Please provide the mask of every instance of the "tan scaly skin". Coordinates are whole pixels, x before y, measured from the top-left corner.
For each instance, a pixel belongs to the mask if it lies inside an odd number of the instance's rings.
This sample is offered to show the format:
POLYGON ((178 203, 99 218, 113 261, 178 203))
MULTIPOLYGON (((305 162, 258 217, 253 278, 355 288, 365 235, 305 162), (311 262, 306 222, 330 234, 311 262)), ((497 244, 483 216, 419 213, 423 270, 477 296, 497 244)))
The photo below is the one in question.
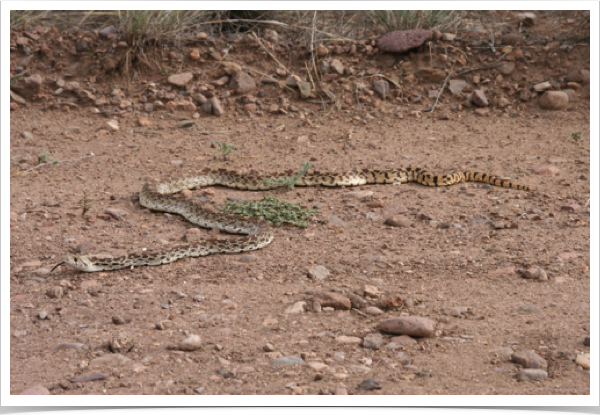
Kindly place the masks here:
MULTIPOLYGON (((230 233, 246 235, 233 238, 209 238, 190 245, 176 247, 163 251, 139 254, 133 254, 112 258, 100 258, 93 256, 79 256, 71 255, 51 270, 65 264, 84 272, 108 271, 141 266, 152 266, 166 264, 182 258, 204 256, 216 253, 234 253, 264 248, 273 240, 273 232, 268 223, 259 219, 208 211, 193 201, 174 197, 170 195, 192 188, 217 185, 246 190, 270 190, 279 186, 267 184, 264 179, 276 180, 280 178, 293 176, 297 173, 291 170, 278 172, 269 176, 245 175, 234 170, 206 168, 195 175, 176 180, 145 184, 140 193, 140 203, 151 210, 182 214, 189 221, 202 227, 219 229, 230 233)), ((513 183, 488 174, 467 171, 446 175, 434 175, 420 168, 407 168, 382 170, 366 169, 357 169, 342 173, 336 173, 309 171, 295 181, 295 186, 356 186, 368 184, 397 184, 414 182, 427 186, 448 186, 467 181, 486 183, 496 186, 527 191, 534 191, 530 187, 513 183)))

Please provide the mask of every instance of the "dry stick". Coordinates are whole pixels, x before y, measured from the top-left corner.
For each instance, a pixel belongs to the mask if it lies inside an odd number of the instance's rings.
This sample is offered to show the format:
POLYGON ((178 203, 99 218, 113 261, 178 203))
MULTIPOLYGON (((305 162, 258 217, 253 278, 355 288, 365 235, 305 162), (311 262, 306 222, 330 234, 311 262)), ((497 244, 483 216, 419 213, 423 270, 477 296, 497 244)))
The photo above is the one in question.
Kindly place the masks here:
POLYGON ((259 43, 261 46, 269 55, 275 61, 283 68, 285 69, 287 73, 291 73, 286 66, 281 63, 264 45, 262 42, 258 37, 255 32, 252 32, 252 34, 259 43))
POLYGON ((33 167, 22 171, 17 172, 12 176, 15 177, 26 174, 28 172, 34 170, 43 166, 57 164, 66 162, 79 161, 86 158, 92 157, 96 156, 92 154, 91 155, 87 155, 79 158, 66 160, 55 160, 51 162, 42 163, 37 165, 33 167))
POLYGON ((445 78, 444 83, 437 97, 436 96, 436 101, 434 105, 424 110, 424 112, 433 112, 437 105, 440 97, 443 92, 448 81, 452 78, 456 76, 472 72, 478 70, 491 69, 497 67, 505 56, 508 54, 505 53, 492 65, 484 67, 472 68, 466 70, 460 71, 454 74, 453 74, 451 69, 450 74, 445 78))

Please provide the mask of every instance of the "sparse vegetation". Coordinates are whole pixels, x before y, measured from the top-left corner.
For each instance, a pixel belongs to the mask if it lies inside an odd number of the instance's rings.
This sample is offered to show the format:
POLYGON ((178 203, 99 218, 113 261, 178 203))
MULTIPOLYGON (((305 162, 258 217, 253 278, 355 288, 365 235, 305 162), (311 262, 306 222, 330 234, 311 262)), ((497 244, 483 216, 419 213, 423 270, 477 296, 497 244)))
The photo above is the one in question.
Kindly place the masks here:
POLYGON ((49 152, 45 151, 47 152, 40 153, 38 156, 38 162, 39 164, 43 164, 48 163, 48 160, 49 152))
POLYGON ((386 31, 414 29, 419 28, 430 29, 434 28, 444 30, 460 19, 460 15, 457 11, 447 10, 375 10, 373 11, 363 11, 365 19, 376 27, 382 27, 386 31))
POLYGON ((287 176, 279 177, 275 179, 266 178, 262 180, 268 185, 279 187, 286 187, 290 189, 293 189, 296 182, 300 177, 306 174, 311 168, 310 162, 306 161, 303 166, 295 175, 291 176, 287 176))
POLYGON ((299 205, 294 203, 280 200, 270 195, 266 195, 259 201, 245 200, 247 201, 228 201, 226 205, 219 209, 225 213, 236 214, 246 216, 255 217, 270 222, 276 226, 280 226, 285 224, 292 225, 299 227, 307 227, 309 217, 315 214, 317 210, 304 209, 299 205))
POLYGON ((582 139, 582 132, 580 131, 576 132, 573 132, 572 135, 572 139, 576 141, 578 141, 582 139))
POLYGON ((225 161, 228 160, 229 155, 235 153, 235 145, 226 143, 224 142, 216 141, 218 151, 221 156, 225 161))

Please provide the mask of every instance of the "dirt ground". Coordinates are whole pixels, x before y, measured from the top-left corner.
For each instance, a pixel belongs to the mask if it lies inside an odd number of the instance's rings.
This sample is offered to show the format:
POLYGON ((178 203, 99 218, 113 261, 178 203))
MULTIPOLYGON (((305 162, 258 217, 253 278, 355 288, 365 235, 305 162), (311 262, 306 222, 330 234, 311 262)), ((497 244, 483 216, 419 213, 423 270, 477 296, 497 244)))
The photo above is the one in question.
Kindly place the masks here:
MULTIPOLYGON (((529 46, 529 62, 517 59, 515 72, 503 78, 492 68, 460 76, 475 90, 473 76, 479 76, 492 104, 481 111, 445 90, 434 112, 422 112, 436 100, 428 91, 439 89, 442 82, 415 81, 401 94, 381 100, 366 92, 360 105, 350 92, 339 109, 325 108, 275 84, 257 82, 256 90, 246 94, 226 93, 226 85, 207 89, 220 97, 226 112, 220 117, 200 111, 143 110, 135 106, 106 114, 119 104, 87 105, 53 97, 54 84, 73 61, 91 57, 66 53, 61 69, 41 59, 31 71, 45 78, 40 91, 11 112, 10 254, 11 394, 40 384, 52 394, 424 394, 589 395, 590 375, 574 359, 589 351, 590 291, 590 187, 589 84, 581 84, 567 111, 544 111, 536 100, 520 101, 519 89, 545 81, 557 82, 573 69, 589 69, 589 44, 580 44, 567 53, 551 41, 529 46), (121 254, 169 248, 199 235, 183 218, 142 208, 135 197, 145 182, 158 178, 179 177, 208 166, 263 172, 297 168, 307 160, 319 171, 417 166, 439 173, 470 170, 494 174, 534 188, 533 193, 470 183, 431 188, 415 184, 366 186, 358 188, 300 188, 266 193, 319 210, 307 228, 277 227, 274 241, 264 249, 243 254, 187 258, 167 265, 88 274, 63 266, 48 272, 68 254, 121 254), (432 336, 397 339, 379 330, 380 322, 399 316, 423 316, 435 322, 432 336), (520 382, 515 375, 524 368, 511 359, 511 353, 533 351, 546 362, 546 378, 520 382), (352 310, 313 309, 314 294, 332 292, 355 298, 352 310), (191 334, 200 336, 202 346, 196 351, 179 351, 178 343, 191 334), (216 140, 235 145, 236 152, 226 162, 217 155, 216 140), (381 307, 381 299, 391 295, 402 297, 402 306, 394 310, 381 307), (331 273, 322 280, 309 278, 307 271, 320 264, 331 273), (241 95, 260 98, 257 111, 245 112, 241 95), (523 270, 542 268, 547 279, 524 279, 523 270), (357 190, 374 192, 368 201, 351 194, 357 190), (181 117, 194 120, 193 128, 178 128, 181 117), (81 201, 85 189, 90 209, 83 217, 81 201), (305 310, 291 314, 288 308, 303 300, 305 310), (400 216, 401 227, 383 223, 387 218, 400 216), (109 208, 122 210, 122 221, 105 212, 109 208), (377 347, 369 348, 364 339, 376 339, 381 334, 377 347), (502 109, 498 102, 503 96, 511 102, 502 109), (119 130, 106 126, 111 119, 117 122, 119 130), (269 112, 270 105, 279 105, 283 111, 269 112)), ((406 54, 339 55, 338 59, 359 69, 409 74, 430 66, 429 48, 406 54)), ((214 187, 214 196, 197 189, 192 196, 208 206, 220 205, 228 198, 259 199, 265 194, 214 187)), ((203 68, 191 83, 202 87, 223 76, 209 58, 201 63, 185 60, 179 73, 203 68)), ((68 77, 110 100, 119 75, 90 79, 90 75, 68 77)), ((227 57, 234 62, 248 62, 247 56, 257 54, 262 69, 272 75, 278 66, 257 48, 240 46, 227 57)), ((149 81, 175 94, 164 77, 139 78, 121 98, 136 101, 149 81)), ((63 35, 66 51, 74 46, 79 36, 63 35)), ((15 66, 24 55, 19 48, 10 53, 15 66)), ((449 69, 439 58, 439 47, 432 66, 449 69)), ((469 42, 446 42, 465 52, 469 42)), ((290 65, 299 71, 305 61, 299 58, 290 65)), ((344 83, 350 77, 342 76, 329 83, 344 83)), ((475 59, 465 67, 485 65, 475 59)), ((214 234, 211 230, 200 229, 200 236, 214 234)), ((16 29, 12 41, 23 35, 16 29)))

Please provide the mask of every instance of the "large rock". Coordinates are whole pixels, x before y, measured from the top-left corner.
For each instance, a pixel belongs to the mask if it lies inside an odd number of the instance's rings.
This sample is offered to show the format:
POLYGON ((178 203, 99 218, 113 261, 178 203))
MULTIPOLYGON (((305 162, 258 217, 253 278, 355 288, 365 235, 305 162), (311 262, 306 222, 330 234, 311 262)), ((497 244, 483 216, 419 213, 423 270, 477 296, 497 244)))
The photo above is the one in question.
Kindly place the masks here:
POLYGON ((432 336, 436 324, 431 320, 427 318, 418 316, 404 316, 386 320, 379 324, 379 328, 380 330, 388 333, 418 337, 428 337, 432 336))
POLYGON ((169 76, 167 80, 168 80, 169 83, 178 87, 183 87, 193 79, 193 74, 191 73, 182 73, 180 74, 176 74, 169 76))
POLYGON ((576 69, 572 69, 565 77, 565 81, 570 82, 576 82, 585 84, 589 83, 590 79, 590 73, 589 71, 584 69, 582 70, 576 69))
POLYGON ((396 31, 390 32, 383 36, 378 41, 378 46, 381 51, 388 52, 401 53, 420 46, 427 40, 432 37, 432 31, 423 29, 412 29, 414 30, 396 31))
POLYGON ((538 101, 541 108, 549 110, 565 110, 568 108, 569 100, 568 94, 563 91, 547 91, 540 97, 538 101))
POLYGON ((242 94, 256 89, 256 85, 252 77, 241 70, 237 70, 233 75, 229 83, 230 88, 234 89, 237 93, 242 94))

